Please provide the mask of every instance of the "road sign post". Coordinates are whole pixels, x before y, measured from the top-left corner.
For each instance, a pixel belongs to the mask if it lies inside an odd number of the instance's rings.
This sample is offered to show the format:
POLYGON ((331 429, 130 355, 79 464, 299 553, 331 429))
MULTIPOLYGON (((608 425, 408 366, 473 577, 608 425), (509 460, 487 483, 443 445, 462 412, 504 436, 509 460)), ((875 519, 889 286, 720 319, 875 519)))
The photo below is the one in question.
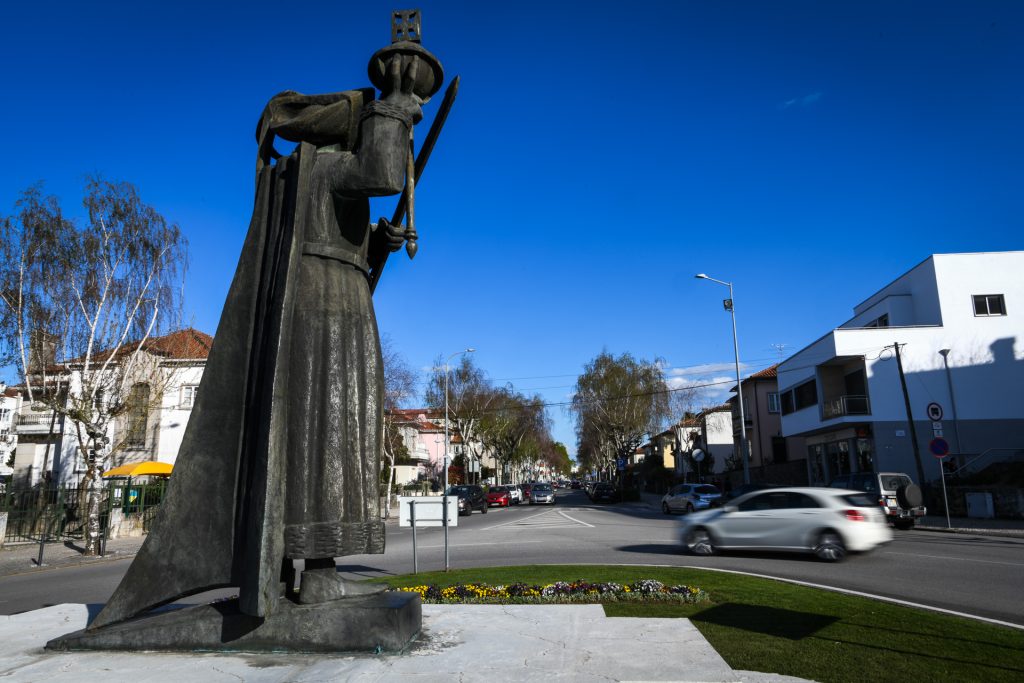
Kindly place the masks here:
MULTIPOLYGON (((950 515, 948 507, 948 499, 945 478, 945 474, 944 459, 948 456, 950 448, 948 443, 942 436, 936 436, 929 444, 929 451, 937 458, 939 466, 943 492, 944 504, 947 520, 947 528, 951 528, 951 524, 950 515)), ((931 411, 931 406, 936 404, 929 405, 929 411, 931 411)))

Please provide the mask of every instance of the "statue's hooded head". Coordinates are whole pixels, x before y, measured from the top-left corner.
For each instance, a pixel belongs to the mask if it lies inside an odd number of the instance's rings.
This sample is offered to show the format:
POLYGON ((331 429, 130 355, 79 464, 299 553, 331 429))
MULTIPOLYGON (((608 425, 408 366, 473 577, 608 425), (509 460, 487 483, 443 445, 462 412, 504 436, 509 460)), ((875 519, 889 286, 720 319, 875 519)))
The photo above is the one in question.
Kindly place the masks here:
POLYGON ((306 95, 292 91, 284 91, 273 97, 266 106, 259 120, 256 135, 260 148, 260 155, 264 162, 277 155, 273 150, 273 140, 275 136, 294 142, 305 142, 320 147, 337 144, 341 150, 351 150, 354 146, 358 131, 358 125, 363 104, 374 98, 374 89, 364 89, 317 95, 306 95))

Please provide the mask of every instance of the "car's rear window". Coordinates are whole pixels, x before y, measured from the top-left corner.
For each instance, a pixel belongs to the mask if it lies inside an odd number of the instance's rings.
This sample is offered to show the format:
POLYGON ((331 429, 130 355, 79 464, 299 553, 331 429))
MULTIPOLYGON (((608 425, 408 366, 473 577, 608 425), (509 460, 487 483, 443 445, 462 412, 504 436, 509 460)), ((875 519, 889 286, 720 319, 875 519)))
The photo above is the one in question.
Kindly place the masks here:
POLYGON ((548 485, 542 485, 538 484, 533 487, 533 490, 542 492, 545 491, 550 491, 551 487, 548 485))
POLYGON ((504 486, 493 486, 490 488, 490 492, 497 492, 499 493, 504 492, 508 492, 508 488, 504 486))
POLYGON ((866 494, 849 494, 840 497, 848 504, 858 507, 873 507, 879 504, 878 503, 877 499, 866 494))
POLYGON ((695 493, 702 494, 718 494, 720 493, 717 487, 709 485, 701 485, 694 488, 695 493))
POLYGON ((910 478, 905 475, 893 475, 889 476, 880 476, 882 488, 886 490, 893 491, 898 490, 900 487, 911 484, 910 478))

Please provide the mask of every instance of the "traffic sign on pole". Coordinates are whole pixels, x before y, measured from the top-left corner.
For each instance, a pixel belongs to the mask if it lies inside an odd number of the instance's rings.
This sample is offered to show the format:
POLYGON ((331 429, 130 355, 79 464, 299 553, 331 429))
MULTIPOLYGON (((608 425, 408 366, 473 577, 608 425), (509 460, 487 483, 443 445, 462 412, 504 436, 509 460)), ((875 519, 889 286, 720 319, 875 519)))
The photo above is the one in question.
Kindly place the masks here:
POLYGON ((940 404, 932 402, 927 405, 927 416, 934 422, 940 421, 943 417, 944 411, 940 404))
POLYGON ((943 437, 936 437, 929 442, 929 451, 937 458, 942 458, 948 455, 950 448, 948 443, 943 437))

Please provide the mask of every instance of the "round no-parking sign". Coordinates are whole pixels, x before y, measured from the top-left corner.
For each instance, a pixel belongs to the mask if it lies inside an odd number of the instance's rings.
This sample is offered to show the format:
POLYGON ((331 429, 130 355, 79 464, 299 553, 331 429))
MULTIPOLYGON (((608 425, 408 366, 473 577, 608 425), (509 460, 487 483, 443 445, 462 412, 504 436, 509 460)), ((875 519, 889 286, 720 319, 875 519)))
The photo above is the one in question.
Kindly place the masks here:
POLYGON ((948 443, 943 437, 936 437, 929 442, 929 451, 936 457, 941 458, 948 455, 950 448, 948 443))

